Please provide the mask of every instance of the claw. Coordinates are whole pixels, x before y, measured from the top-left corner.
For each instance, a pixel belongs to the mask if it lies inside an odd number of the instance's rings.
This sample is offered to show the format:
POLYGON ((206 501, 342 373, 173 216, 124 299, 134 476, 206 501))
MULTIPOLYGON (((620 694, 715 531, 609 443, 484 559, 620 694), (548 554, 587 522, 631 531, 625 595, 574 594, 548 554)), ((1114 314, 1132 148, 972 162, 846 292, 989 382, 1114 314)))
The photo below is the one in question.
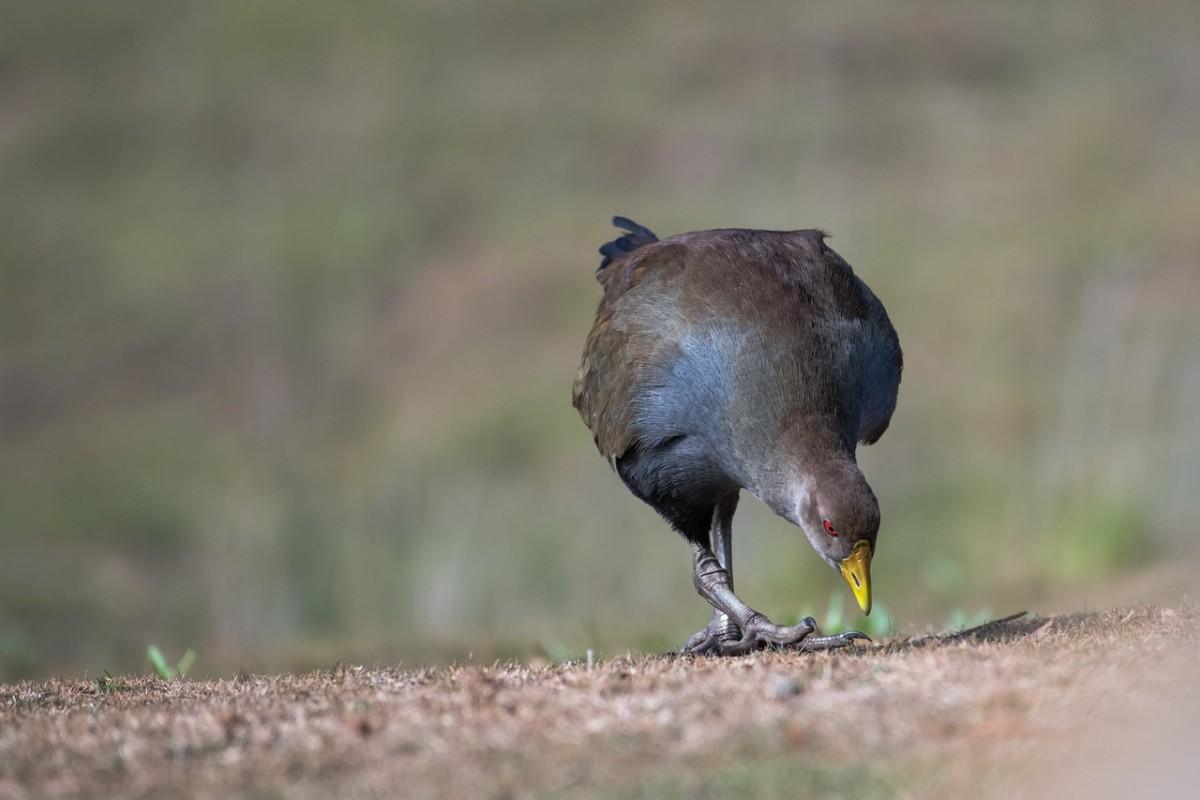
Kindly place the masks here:
POLYGON ((718 653, 721 649, 722 633, 720 629, 710 625, 694 634, 690 637, 680 650, 682 654, 701 655, 718 653))
POLYGON ((737 625, 717 611, 706 626, 690 637, 679 651, 684 654, 700 655, 709 654, 725 654, 728 646, 741 640, 743 636, 737 625))
POLYGON ((681 653, 695 655, 701 655, 708 654, 718 651, 720 646, 719 638, 705 629, 691 636, 681 649, 681 653))

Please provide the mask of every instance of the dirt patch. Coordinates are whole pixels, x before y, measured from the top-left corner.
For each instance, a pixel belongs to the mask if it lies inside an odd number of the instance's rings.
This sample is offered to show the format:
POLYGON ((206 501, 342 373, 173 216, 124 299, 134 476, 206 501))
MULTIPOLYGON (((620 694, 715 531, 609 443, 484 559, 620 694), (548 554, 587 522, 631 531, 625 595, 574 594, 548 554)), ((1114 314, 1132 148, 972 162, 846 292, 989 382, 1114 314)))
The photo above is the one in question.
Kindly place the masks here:
POLYGON ((40 797, 523 797, 549 795, 620 797, 936 796, 969 791, 1002 796, 1072 778, 1098 733, 1131 731, 1162 708, 1180 708, 1193 698, 1200 611, 1191 606, 1174 609, 1152 607, 1056 617, 1022 616, 950 636, 912 638, 831 654, 766 652, 735 659, 641 656, 541 667, 513 664, 413 670, 348 667, 306 674, 201 682, 167 682, 145 677, 0 685, 0 800, 40 797))

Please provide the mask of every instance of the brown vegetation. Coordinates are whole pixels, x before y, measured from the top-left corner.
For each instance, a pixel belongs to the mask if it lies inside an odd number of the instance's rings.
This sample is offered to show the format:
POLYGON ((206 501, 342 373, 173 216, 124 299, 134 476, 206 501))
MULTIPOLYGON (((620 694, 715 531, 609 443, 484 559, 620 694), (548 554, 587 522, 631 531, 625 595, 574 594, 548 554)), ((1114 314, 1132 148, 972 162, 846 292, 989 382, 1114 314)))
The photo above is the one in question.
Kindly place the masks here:
MULTIPOLYGON (((905 639, 835 654, 762 653, 732 660, 636 655, 599 663, 467 665, 436 669, 342 667, 303 675, 170 683, 142 676, 0 686, 0 799, 39 797, 352 797, 701 796, 959 796, 985 788, 988 796, 1038 795, 1063 782, 1107 776, 1097 787, 1112 792, 1139 775, 1098 767, 1095 749, 1120 731, 1120 751, 1138 763, 1138 723, 1153 719, 1160 737, 1166 724, 1160 710, 1195 708, 1193 666, 1200 633, 1200 609, 1145 607, 1085 615, 1018 618, 958 634, 905 639)), ((1153 770, 1151 785, 1169 797, 1186 784, 1188 764, 1174 761, 1170 770, 1153 770)), ((1181 735, 1145 751, 1167 756, 1181 735)))

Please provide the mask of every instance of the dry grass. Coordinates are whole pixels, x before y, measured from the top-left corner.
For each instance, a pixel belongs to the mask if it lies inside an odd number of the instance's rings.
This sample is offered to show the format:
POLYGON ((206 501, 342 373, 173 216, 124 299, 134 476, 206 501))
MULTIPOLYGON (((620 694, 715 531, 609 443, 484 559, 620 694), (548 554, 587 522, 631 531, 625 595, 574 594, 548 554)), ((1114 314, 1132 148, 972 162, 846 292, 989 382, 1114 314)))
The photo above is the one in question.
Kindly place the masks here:
POLYGON ((937 796, 981 789, 1006 797, 1070 778, 1097 733, 1134 730, 1162 704, 1176 706, 1196 684, 1190 677, 1200 634, 1200 611, 1190 606, 1175 610, 1152 607, 996 623, 960 635, 909 639, 837 654, 762 653, 735 659, 635 656, 586 664, 465 666, 422 670, 342 668, 303 675, 169 683, 145 677, 19 684, 0 687, 0 798, 65 797, 385 797, 389 796, 516 797, 561 794, 576 796, 937 796))

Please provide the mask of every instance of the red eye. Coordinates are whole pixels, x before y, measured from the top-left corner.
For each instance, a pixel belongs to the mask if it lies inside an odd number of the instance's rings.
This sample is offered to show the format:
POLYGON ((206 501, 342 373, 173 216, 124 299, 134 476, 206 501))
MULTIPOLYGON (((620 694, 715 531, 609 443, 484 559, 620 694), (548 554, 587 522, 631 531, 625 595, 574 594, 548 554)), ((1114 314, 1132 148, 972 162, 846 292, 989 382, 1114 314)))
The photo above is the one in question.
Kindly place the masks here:
POLYGON ((836 538, 839 534, 834 528, 829 520, 825 519, 823 522, 823 526, 826 533, 836 538))

